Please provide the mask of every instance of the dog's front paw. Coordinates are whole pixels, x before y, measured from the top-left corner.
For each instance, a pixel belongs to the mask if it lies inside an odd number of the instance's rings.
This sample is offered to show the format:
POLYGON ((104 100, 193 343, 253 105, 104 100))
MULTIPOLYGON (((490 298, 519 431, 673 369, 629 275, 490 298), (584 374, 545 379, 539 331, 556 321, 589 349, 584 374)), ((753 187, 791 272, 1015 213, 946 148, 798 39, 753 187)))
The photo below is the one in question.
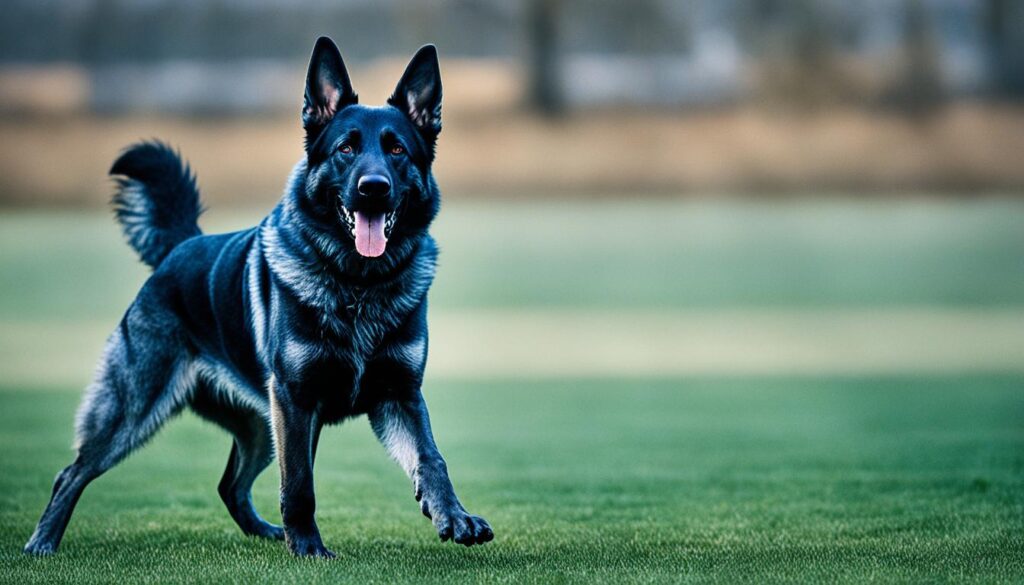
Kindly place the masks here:
POLYGON ((303 536, 297 536, 286 533, 286 543, 290 551, 295 555, 301 557, 332 559, 337 557, 335 554, 324 546, 319 535, 303 536))
POLYGON ((468 513, 460 506, 455 506, 443 510, 439 513, 431 513, 431 517, 436 528, 441 541, 453 540, 457 543, 466 546, 471 546, 475 544, 481 544, 491 541, 494 537, 493 531, 485 519, 479 516, 475 516, 468 513))
POLYGON ((414 474, 414 497, 419 502, 422 513, 433 522, 441 541, 453 540, 457 543, 467 546, 489 542, 494 538, 493 530, 484 518, 467 513, 454 493, 443 462, 432 467, 424 465, 414 474))
POLYGON ((56 546, 49 542, 38 540, 34 537, 23 548, 23 554, 34 556, 48 556, 53 555, 56 551, 56 546))

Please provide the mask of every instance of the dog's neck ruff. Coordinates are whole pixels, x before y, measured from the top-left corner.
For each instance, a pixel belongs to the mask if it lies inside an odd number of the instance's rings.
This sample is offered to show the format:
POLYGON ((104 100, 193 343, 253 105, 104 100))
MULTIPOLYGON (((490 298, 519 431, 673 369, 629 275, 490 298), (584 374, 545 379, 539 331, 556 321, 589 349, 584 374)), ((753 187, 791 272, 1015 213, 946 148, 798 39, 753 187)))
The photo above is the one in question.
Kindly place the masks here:
POLYGON ((380 258, 366 259, 336 236, 324 232, 305 218, 287 196, 258 228, 258 243, 262 255, 274 278, 304 304, 332 314, 351 313, 360 305, 386 292, 395 309, 410 311, 422 301, 433 280, 437 253, 431 237, 426 233, 394 242, 380 258))

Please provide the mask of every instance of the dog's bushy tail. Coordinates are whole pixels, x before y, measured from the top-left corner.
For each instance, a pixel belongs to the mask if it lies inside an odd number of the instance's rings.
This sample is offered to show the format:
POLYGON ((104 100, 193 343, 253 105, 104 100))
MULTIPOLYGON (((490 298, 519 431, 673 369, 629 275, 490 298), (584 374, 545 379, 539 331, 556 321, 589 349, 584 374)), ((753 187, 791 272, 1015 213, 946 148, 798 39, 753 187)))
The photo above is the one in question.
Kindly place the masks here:
POLYGON ((154 268, 179 244, 189 238, 201 234, 198 224, 198 218, 202 211, 196 179, 190 168, 171 147, 159 141, 149 141, 135 144, 127 148, 113 164, 109 174, 116 176, 117 189, 112 200, 115 215, 129 243, 138 253, 144 262, 154 268))

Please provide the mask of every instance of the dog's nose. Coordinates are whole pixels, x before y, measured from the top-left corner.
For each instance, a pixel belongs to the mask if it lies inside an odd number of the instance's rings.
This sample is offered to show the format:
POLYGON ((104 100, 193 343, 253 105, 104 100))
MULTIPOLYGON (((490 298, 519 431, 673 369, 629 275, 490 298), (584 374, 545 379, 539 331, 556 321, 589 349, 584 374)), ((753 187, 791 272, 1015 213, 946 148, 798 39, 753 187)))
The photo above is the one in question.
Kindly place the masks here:
POLYGON ((387 177, 375 174, 361 176, 358 181, 357 188, 358 192, 364 196, 383 196, 389 193, 391 186, 390 182, 387 177))

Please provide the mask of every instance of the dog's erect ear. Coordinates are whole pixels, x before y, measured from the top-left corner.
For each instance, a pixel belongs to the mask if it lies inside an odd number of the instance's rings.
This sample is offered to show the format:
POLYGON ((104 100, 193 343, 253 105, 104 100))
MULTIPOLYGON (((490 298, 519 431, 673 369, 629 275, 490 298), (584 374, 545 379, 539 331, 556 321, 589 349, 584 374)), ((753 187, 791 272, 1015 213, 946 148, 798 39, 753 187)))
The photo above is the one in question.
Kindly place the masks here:
POLYGON ((428 44, 419 49, 410 62, 388 103, 403 111, 424 135, 429 139, 436 138, 441 129, 441 110, 442 88, 436 46, 428 44))
POLYGON ((329 37, 320 37, 316 41, 309 64, 307 75, 302 120, 307 136, 307 146, 311 144, 339 110, 358 101, 358 95, 353 91, 349 76, 338 48, 329 37))

